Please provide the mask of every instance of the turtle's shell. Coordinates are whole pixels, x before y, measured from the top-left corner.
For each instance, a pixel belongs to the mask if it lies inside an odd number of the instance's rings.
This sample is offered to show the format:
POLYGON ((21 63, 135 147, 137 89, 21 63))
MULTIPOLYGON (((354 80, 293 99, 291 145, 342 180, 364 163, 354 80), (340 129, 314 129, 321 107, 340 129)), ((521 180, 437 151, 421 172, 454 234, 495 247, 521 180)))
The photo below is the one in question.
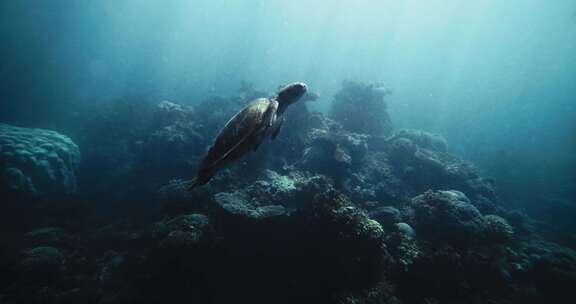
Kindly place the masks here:
POLYGON ((253 101, 231 118, 220 132, 209 149, 206 156, 202 162, 200 170, 209 171, 213 172, 224 166, 259 145, 276 117, 276 112, 278 105, 277 101, 264 98, 260 98, 253 101))

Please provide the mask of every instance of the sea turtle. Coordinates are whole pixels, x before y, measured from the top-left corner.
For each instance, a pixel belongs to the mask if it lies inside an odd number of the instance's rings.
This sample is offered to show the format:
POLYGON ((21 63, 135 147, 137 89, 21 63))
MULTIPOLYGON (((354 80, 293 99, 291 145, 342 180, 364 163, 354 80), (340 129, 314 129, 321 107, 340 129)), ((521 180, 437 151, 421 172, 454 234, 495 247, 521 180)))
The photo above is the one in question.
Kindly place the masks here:
POLYGON ((307 86, 303 83, 297 82, 288 85, 280 89, 276 96, 272 98, 258 98, 250 103, 231 118, 217 136, 202 161, 196 176, 192 181, 190 186, 190 190, 198 186, 206 184, 214 175, 217 171, 252 150, 256 150, 266 137, 270 136, 272 140, 277 136, 284 120, 283 114, 287 107, 291 104, 299 100, 307 91, 307 86))

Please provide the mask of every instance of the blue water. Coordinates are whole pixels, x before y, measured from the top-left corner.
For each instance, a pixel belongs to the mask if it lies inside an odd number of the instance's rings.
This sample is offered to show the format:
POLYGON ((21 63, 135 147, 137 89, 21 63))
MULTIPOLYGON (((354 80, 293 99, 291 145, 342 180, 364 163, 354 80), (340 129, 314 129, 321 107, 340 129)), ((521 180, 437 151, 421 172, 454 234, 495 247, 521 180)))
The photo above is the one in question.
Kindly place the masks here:
POLYGON ((324 110, 343 80, 383 81, 394 90, 390 109, 396 125, 430 130, 444 134, 458 151, 489 166, 503 153, 517 165, 509 171, 524 171, 531 176, 549 175, 551 191, 573 196, 574 130, 576 75, 576 4, 572 1, 485 1, 474 3, 455 1, 315 1, 175 1, 98 1, 87 3, 60 1, 41 3, 34 1, 8 2, 1 4, 2 55, 0 96, 4 103, 1 120, 17 122, 22 119, 31 124, 40 121, 57 122, 64 111, 83 111, 78 105, 135 96, 158 100, 164 99, 192 104, 211 94, 227 95, 235 92, 241 80, 253 81, 258 87, 273 90, 281 84, 296 80, 304 80, 323 96, 314 108, 324 110))

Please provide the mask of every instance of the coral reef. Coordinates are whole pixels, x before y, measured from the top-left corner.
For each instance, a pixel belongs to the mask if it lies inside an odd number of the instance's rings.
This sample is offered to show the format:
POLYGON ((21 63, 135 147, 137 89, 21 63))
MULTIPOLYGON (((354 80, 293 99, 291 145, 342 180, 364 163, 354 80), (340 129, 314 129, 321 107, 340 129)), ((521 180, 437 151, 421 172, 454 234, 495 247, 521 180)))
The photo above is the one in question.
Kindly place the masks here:
POLYGON ((193 108, 177 104, 167 101, 163 101, 157 105, 156 109, 153 115, 153 120, 150 134, 144 142, 143 152, 145 161, 155 164, 166 163, 166 155, 172 155, 169 165, 178 166, 190 158, 184 156, 193 154, 200 155, 204 150, 204 146, 208 140, 202 134, 201 128, 196 120, 196 116, 193 108))
POLYGON ((484 237, 490 240, 495 242, 502 241, 508 241, 512 239, 514 235, 514 230, 507 220, 499 216, 495 215, 486 215, 482 217, 482 222, 484 237))
MULTIPOLYGON (((533 220, 521 211, 509 210, 496 193, 494 182, 481 176, 474 166, 452 154, 444 137, 420 130, 393 130, 386 112, 385 96, 391 93, 379 84, 345 82, 333 101, 332 118, 309 111, 304 101, 291 108, 280 135, 274 142, 221 171, 210 183, 191 192, 187 189, 199 158, 224 122, 250 99, 267 95, 245 81, 236 97, 209 97, 193 107, 166 101, 145 108, 151 119, 138 120, 127 117, 140 110, 121 110, 102 122, 107 123, 115 117, 125 122, 116 133, 89 132, 81 142, 110 147, 88 147, 89 155, 81 192, 74 196, 60 196, 61 206, 37 203, 44 208, 19 208, 18 219, 27 218, 24 226, 5 221, 15 210, 3 211, 5 227, 0 233, 0 303, 224 303, 239 302, 262 303, 492 303, 496 304, 566 302, 576 281, 576 252, 547 240, 551 230, 548 224, 533 220), (78 208, 87 208, 92 216, 84 221, 78 208), (85 174, 101 165, 106 175, 85 174)), ((78 149, 68 138, 51 131, 0 126, 1 170, 11 187, 37 193, 57 190, 65 193, 74 189, 73 178, 79 159, 78 149), (56 179, 50 183, 41 180, 51 169, 56 179), (22 153, 37 149, 41 157, 22 153), (52 162, 50 154, 54 154, 61 160, 52 162), (62 179, 62 172, 72 175, 62 179)))
POLYGON ((451 190, 453 191, 429 191, 412 199, 411 206, 414 210, 415 216, 416 229, 422 234, 434 239, 438 239, 453 242, 467 242, 475 239, 480 236, 482 228, 482 216, 478 209, 472 205, 469 199, 462 192, 451 190))
POLYGON ((390 228, 394 226, 396 223, 400 222, 401 218, 400 211, 396 207, 390 206, 380 207, 376 208, 369 213, 370 217, 377 221, 384 227, 390 228))
POLYGON ((413 238, 416 237, 416 233, 415 231, 409 224, 400 222, 402 223, 396 223, 395 226, 396 229, 400 234, 409 238, 413 238))
POLYGON ((448 191, 428 191, 421 195, 414 197, 411 202, 409 209, 413 210, 413 221, 416 225, 417 229, 425 236, 434 240, 445 241, 452 244, 461 245, 482 241, 494 244, 510 242, 514 237, 514 228, 509 224, 507 220, 500 216, 491 214, 483 216, 479 210, 475 207, 464 193, 453 190, 448 191))
POLYGON ((80 153, 77 145, 69 138, 54 131, 39 129, 21 128, 0 123, 0 167, 2 186, 14 191, 24 192, 34 195, 58 192, 64 193, 76 191, 76 171, 80 162, 80 153))
POLYGON ((305 206, 307 200, 316 194, 324 192, 332 188, 332 182, 325 176, 317 174, 312 174, 295 170, 290 172, 286 175, 281 175, 274 171, 270 170, 265 170, 263 178, 256 181, 251 185, 246 188, 246 192, 253 198, 266 202, 282 205, 287 208, 292 209, 299 208, 305 206))
POLYGON ((387 139, 389 143, 387 151, 390 164, 394 173, 407 188, 407 191, 413 195, 424 192, 429 189, 456 189, 463 192, 472 199, 473 203, 481 208, 483 212, 493 212, 498 199, 493 185, 490 180, 482 178, 472 164, 462 160, 449 153, 446 140, 438 135, 416 130, 399 130, 387 139))
POLYGON ((343 81, 342 88, 334 97, 331 113, 332 117, 342 124, 345 129, 355 132, 372 135, 389 135, 392 130, 392 126, 390 118, 387 111, 387 105, 384 98, 392 92, 381 83, 366 83, 350 81, 343 81))
POLYGON ((207 238, 206 234, 209 234, 210 230, 210 221, 207 216, 200 214, 190 214, 186 215, 182 215, 161 221, 155 224, 151 233, 152 238, 159 240, 159 246, 164 249, 169 250, 180 250, 198 245, 198 243, 207 238))
POLYGON ((331 181, 324 176, 308 174, 303 172, 295 171, 290 171, 288 175, 281 175, 274 171, 270 170, 265 170, 263 179, 257 180, 246 187, 232 192, 221 192, 214 195, 215 202, 220 205, 223 209, 232 214, 254 219, 260 219, 272 216, 278 216, 295 209, 304 207, 311 197, 318 193, 322 193, 327 191, 333 189, 331 181))
POLYGON ((341 175, 345 170, 353 165, 360 163, 367 151, 368 147, 366 135, 349 132, 344 130, 339 124, 326 118, 321 117, 322 127, 318 128, 312 128, 308 131, 304 140, 305 147, 301 161, 301 166, 309 170, 329 174, 335 176, 341 175))
POLYGON ((280 205, 264 205, 262 206, 258 205, 259 202, 250 201, 248 196, 240 191, 233 192, 222 192, 215 195, 215 201, 225 210, 230 214, 252 219, 260 219, 269 217, 282 215, 286 212, 284 207, 280 205))

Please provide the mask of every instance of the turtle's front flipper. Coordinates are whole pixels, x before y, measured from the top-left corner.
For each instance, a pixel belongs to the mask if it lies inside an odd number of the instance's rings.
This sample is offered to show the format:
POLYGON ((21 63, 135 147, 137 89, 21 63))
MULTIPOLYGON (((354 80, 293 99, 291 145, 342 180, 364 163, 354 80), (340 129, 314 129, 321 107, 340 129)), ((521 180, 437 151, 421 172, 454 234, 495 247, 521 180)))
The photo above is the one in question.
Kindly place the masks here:
POLYGON ((284 121, 284 117, 281 117, 277 122, 274 130, 271 136, 271 139, 274 140, 277 136, 278 135, 282 125, 284 121))
POLYGON ((264 139, 266 136, 266 131, 267 127, 265 127, 264 131, 258 132, 260 133, 256 135, 253 144, 253 151, 256 151, 260 145, 264 140, 264 139))
POLYGON ((261 143, 263 142, 267 135, 269 135, 272 128, 275 128, 278 123, 276 111, 278 106, 277 102, 273 100, 270 104, 268 108, 265 113, 261 123, 254 135, 254 140, 252 144, 253 146, 253 150, 256 151, 261 143))

